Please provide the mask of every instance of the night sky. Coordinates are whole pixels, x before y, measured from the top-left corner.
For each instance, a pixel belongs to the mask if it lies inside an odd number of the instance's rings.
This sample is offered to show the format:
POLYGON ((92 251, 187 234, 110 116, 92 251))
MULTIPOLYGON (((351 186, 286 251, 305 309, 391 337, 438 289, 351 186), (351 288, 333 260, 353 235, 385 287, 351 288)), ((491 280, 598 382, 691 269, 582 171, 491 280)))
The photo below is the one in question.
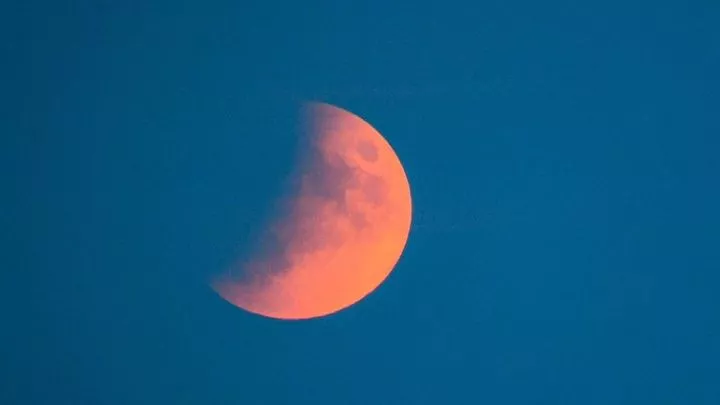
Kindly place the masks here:
POLYGON ((354 2, 166 1, 11 0, 0 5, 0 110, 0 167, 3 173, 0 321, 0 403, 4 405, 311 404, 704 405, 720 405, 720 19, 720 2, 715 0, 591 1, 354 2), (226 303, 209 288, 208 279, 250 250, 293 171, 300 107, 308 99, 334 104, 365 118, 387 138, 405 166, 413 194, 413 225, 404 254, 388 280, 365 300, 335 315, 310 321, 286 322, 253 315, 226 303))

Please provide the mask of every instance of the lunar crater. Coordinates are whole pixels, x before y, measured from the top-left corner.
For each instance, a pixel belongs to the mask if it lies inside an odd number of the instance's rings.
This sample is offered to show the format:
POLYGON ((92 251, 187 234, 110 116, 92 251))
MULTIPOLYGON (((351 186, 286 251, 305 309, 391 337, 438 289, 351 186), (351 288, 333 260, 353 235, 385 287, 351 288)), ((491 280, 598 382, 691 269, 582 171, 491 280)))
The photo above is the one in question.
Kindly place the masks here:
POLYGON ((365 160, 369 162, 374 162, 378 160, 378 152, 376 147, 373 142, 368 141, 364 140, 359 141, 357 146, 357 150, 360 156, 365 160))

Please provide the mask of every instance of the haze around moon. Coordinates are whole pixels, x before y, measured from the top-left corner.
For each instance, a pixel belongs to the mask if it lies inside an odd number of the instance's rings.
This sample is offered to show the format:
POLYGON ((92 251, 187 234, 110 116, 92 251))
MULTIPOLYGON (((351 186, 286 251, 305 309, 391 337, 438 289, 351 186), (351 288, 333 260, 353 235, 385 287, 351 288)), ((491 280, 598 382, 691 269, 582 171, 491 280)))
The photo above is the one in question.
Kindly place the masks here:
POLYGON ((400 161, 392 148, 379 132, 361 118, 343 109, 325 103, 307 103, 304 110, 306 139, 294 177, 294 191, 281 204, 281 211, 265 230, 251 259, 237 263, 210 284, 217 293, 232 304, 259 315, 282 319, 308 319, 332 314, 358 302, 378 287, 390 274, 400 257, 407 241, 411 224, 412 206, 409 183, 400 161))

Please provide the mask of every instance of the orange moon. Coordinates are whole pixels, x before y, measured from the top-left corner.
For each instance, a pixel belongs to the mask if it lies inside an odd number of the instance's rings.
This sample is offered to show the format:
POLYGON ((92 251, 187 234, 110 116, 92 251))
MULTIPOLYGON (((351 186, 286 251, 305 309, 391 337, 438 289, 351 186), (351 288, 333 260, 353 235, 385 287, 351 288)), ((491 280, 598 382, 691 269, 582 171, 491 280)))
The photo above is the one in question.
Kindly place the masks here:
POLYGON ((408 239, 412 214, 410 186, 401 162, 393 149, 380 133, 360 117, 340 108, 325 103, 308 103, 305 108, 307 147, 295 174, 296 188, 284 204, 285 209, 265 231, 256 253, 211 282, 212 288, 225 300, 250 312, 277 319, 307 319, 329 315, 355 304, 376 289, 389 275, 399 260, 408 239))

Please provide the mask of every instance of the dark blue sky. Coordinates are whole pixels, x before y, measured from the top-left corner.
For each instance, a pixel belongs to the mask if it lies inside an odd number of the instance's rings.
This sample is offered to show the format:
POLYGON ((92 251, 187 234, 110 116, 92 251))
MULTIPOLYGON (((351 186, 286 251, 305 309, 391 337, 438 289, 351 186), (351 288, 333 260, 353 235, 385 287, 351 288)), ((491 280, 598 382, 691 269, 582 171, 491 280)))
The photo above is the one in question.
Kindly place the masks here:
POLYGON ((3 331, 0 336, 0 404, 244 404, 448 404, 717 405, 720 401, 720 190, 718 186, 720 139, 720 4, 716 1, 482 1, 453 4, 442 2, 271 3, 250 7, 244 1, 33 1, 8 3, 0 29, 3 40, 3 172, 10 173, 2 216, 7 262, 3 266, 3 331), (363 116, 387 137, 406 166, 414 197, 414 222, 407 248, 391 278, 366 300, 332 317, 305 322, 281 322, 250 315, 222 301, 206 286, 207 277, 244 253, 292 169, 299 103, 305 99, 333 103, 363 116))

